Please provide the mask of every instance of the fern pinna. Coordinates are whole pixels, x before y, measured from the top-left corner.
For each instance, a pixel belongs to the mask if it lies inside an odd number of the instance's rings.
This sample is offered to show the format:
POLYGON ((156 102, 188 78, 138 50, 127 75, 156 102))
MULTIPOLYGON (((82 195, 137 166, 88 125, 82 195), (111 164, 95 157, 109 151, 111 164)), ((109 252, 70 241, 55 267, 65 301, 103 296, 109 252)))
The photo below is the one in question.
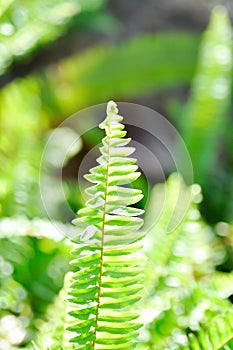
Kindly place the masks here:
POLYGON ((105 130, 106 135, 103 140, 100 149, 101 155, 97 160, 99 165, 91 169, 89 174, 84 177, 93 184, 86 191, 90 198, 86 203, 86 207, 78 211, 78 218, 74 220, 74 224, 81 230, 74 240, 76 246, 72 253, 75 257, 71 262, 75 269, 69 295, 69 313, 73 320, 68 330, 73 332, 70 340, 74 345, 75 349, 91 349, 112 350, 117 349, 126 350, 135 349, 135 340, 141 325, 135 321, 139 315, 132 311, 132 307, 140 298, 139 292, 142 288, 143 270, 143 262, 144 258, 140 255, 142 232, 138 231, 143 224, 143 220, 137 216, 141 215, 144 211, 130 206, 141 200, 143 196, 140 190, 124 186, 134 181, 141 175, 137 172, 136 159, 128 157, 136 150, 132 147, 124 147, 132 140, 125 137, 124 125, 120 122, 124 119, 119 116, 117 106, 114 102, 110 101, 107 107, 107 117, 99 126, 105 130))

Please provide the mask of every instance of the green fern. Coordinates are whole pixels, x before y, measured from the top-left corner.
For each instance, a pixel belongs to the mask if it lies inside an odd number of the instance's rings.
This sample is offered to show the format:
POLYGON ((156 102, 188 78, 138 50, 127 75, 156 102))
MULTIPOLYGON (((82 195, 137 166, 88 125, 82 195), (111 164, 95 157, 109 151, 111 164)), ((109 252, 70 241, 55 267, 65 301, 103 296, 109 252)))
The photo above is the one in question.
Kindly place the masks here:
POLYGON ((53 303, 48 308, 46 314, 45 321, 40 325, 40 329, 36 337, 34 344, 34 348, 41 350, 61 350, 65 348, 67 350, 73 349, 66 342, 65 336, 66 334, 64 330, 65 326, 66 318, 66 305, 64 304, 64 300, 67 296, 67 291, 69 287, 70 281, 70 272, 68 272, 65 277, 64 282, 64 286, 56 297, 53 303))
POLYGON ((232 51, 232 30, 229 18, 225 9, 221 7, 217 7, 212 11, 210 22, 201 42, 198 64, 191 91, 191 95, 184 111, 182 122, 183 136, 191 156, 195 173, 195 179, 200 185, 205 184, 206 179, 209 178, 208 171, 214 167, 218 145, 218 141, 222 131, 226 123, 226 116, 230 101, 230 91, 232 83, 232 64, 233 60, 232 51))
POLYGON ((213 230, 202 219, 197 205, 202 198, 200 185, 195 185, 187 187, 179 174, 172 174, 165 184, 157 184, 151 193, 149 205, 146 210, 145 226, 148 230, 145 245, 148 258, 147 270, 145 282, 145 295, 141 309, 141 320, 144 325, 140 337, 142 344, 142 350, 149 349, 172 350, 188 342, 187 332, 196 332, 202 327, 206 326, 220 313, 225 313, 231 306, 228 298, 231 293, 231 275, 215 271, 215 266, 221 264, 224 258, 224 249, 220 241, 214 234, 213 230), (163 211, 153 226, 153 221, 158 215, 158 203, 164 203, 163 211))
POLYGON ((143 277, 143 264, 144 258, 138 252, 142 246, 140 242, 144 234, 138 231, 144 221, 136 216, 141 215, 144 211, 130 206, 140 200, 143 196, 140 190, 122 186, 130 183, 137 179, 140 175, 135 164, 136 159, 127 157, 135 151, 133 147, 125 147, 131 140, 125 137, 124 125, 120 123, 123 118, 118 115, 117 105, 113 102, 109 102, 107 109, 107 118, 100 124, 100 128, 105 130, 106 136, 100 149, 102 155, 97 159, 99 165, 91 169, 89 174, 85 176, 87 180, 95 184, 86 190, 90 198, 86 203, 86 207, 78 212, 79 217, 73 223, 80 229, 80 233, 74 240, 78 245, 72 252, 75 257, 71 263, 76 269, 69 294, 70 309, 69 313, 73 318, 72 323, 68 328, 72 335, 70 341, 74 343, 77 349, 97 349, 108 350, 119 349, 123 350, 135 348, 135 339, 141 324, 134 321, 139 315, 130 309, 140 298, 139 292, 142 288, 141 281, 143 277))
POLYGON ((32 342, 36 350, 72 350, 74 349, 73 345, 69 341, 69 332, 65 329, 70 317, 67 313, 67 305, 63 300, 67 298, 67 294, 71 283, 72 277, 72 272, 68 272, 65 276, 64 281, 64 285, 57 296, 52 304, 48 308, 45 316, 45 320, 40 324, 39 331, 36 336, 35 342, 32 342))
POLYGON ((228 111, 231 101, 232 77, 233 56, 232 53, 232 27, 226 10, 222 7, 216 7, 212 12, 210 22, 205 32, 201 43, 197 69, 191 90, 191 95, 181 118, 182 134, 192 160, 195 182, 199 183, 203 189, 208 207, 204 209, 205 213, 209 221, 232 220, 232 209, 230 203, 232 203, 232 198, 228 194, 231 190, 232 173, 223 169, 230 168, 230 161, 226 160, 224 164, 220 155, 225 141, 222 135, 228 135, 230 129, 228 123, 228 111), (229 199, 226 202, 226 194, 229 199), (221 205, 221 211, 218 209, 221 205))
POLYGON ((188 333, 189 343, 189 347, 183 347, 182 350, 228 350, 232 349, 233 343, 233 326, 232 328, 233 320, 233 310, 229 310, 223 314, 213 319, 209 324, 199 331, 196 335, 193 333, 188 333))

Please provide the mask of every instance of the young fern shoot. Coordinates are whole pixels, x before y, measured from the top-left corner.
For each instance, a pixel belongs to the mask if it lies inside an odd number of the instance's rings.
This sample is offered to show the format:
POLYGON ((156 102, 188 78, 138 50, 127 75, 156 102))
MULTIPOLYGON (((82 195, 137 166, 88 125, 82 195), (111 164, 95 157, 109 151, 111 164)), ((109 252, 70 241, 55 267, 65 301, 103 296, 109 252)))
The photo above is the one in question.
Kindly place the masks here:
POLYGON ((137 172, 136 159, 128 157, 135 151, 134 147, 125 147, 130 142, 131 138, 125 138, 124 125, 120 122, 124 119, 119 115, 116 103, 109 101, 107 108, 107 117, 99 126, 105 130, 106 135, 103 139, 100 149, 101 155, 97 160, 99 165, 91 169, 89 174, 84 177, 93 184, 86 191, 90 198, 86 203, 84 208, 78 211, 78 218, 74 220, 74 224, 80 229, 80 233, 74 239, 76 245, 72 252, 74 258, 71 262, 75 270, 68 298, 69 308, 68 312, 72 320, 71 325, 67 328, 71 333, 70 342, 74 344, 74 349, 88 349, 111 350, 117 349, 126 350, 135 349, 138 330, 141 325, 136 321, 138 314, 132 311, 132 307, 140 298, 139 292, 143 287, 141 283, 143 278, 144 266, 144 257, 139 253, 142 246, 141 240, 144 234, 139 230, 143 224, 143 220, 139 217, 144 211, 131 206, 139 201, 143 196, 140 190, 123 186, 135 181, 141 174, 137 172))

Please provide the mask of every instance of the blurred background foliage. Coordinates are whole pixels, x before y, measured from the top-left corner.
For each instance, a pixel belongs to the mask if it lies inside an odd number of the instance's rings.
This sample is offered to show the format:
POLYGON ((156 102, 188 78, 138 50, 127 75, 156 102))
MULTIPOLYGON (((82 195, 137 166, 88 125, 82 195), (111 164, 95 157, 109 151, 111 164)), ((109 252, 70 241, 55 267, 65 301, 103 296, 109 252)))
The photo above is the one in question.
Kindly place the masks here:
MULTIPOLYGON (((160 185, 156 173, 147 185, 145 176, 136 184, 143 189, 149 187, 149 204, 147 209, 146 224, 149 230, 145 251, 149 258, 142 316, 145 325, 139 338, 143 349, 207 349, 212 334, 223 324, 232 323, 231 308, 233 289, 233 168, 232 97, 232 4, 223 0, 223 6, 213 7, 212 1, 168 1, 163 3, 155 1, 136 2, 92 0, 59 0, 47 1, 6 0, 0 2, 0 237, 0 349, 33 348, 31 340, 36 338, 39 344, 44 344, 45 329, 61 329, 56 316, 60 307, 58 294, 63 285, 63 279, 68 269, 70 243, 59 234, 59 226, 68 231, 70 218, 65 216, 61 202, 55 200, 54 211, 63 223, 57 222, 57 230, 49 221, 40 199, 39 174, 41 157, 49 135, 68 116, 86 107, 112 99, 143 104, 165 115, 176 127, 186 144, 192 160, 195 185, 187 187, 179 175, 169 176, 173 169, 165 172, 166 183, 160 185), (179 190, 181 202, 186 200, 188 194, 192 193, 192 200, 182 221, 171 233, 167 234, 179 190), (161 202, 165 190, 166 200, 162 214, 154 227, 153 222, 157 203, 161 202), (53 320, 49 327, 45 319, 53 320)), ((95 129, 83 136, 75 155, 71 153, 64 169, 64 190, 70 205, 75 211, 82 206, 83 200, 76 182, 76 170, 85 156, 101 140, 101 134, 95 129)), ((227 327, 224 338, 221 334, 215 341, 217 350, 225 344, 232 348, 232 333, 227 327)), ((59 349, 59 345, 51 339, 51 349, 59 349)), ((179 207, 175 209, 179 217, 179 207)))

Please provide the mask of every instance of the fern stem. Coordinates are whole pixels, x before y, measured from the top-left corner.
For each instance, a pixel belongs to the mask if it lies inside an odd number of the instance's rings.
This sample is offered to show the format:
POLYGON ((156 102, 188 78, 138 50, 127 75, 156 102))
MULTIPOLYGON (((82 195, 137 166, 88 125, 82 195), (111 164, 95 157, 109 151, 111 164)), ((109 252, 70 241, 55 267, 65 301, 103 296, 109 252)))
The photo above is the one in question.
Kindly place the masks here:
POLYGON ((97 302, 97 309, 96 307, 97 313, 96 318, 95 323, 96 321, 96 327, 94 333, 95 337, 92 344, 93 348, 95 348, 96 338, 96 334, 98 326, 99 309, 100 305, 100 297, 101 293, 102 277, 103 264, 104 250, 104 243, 105 227, 106 207, 108 190, 108 186, 109 168, 110 151, 110 147, 109 138, 108 141, 108 154, 107 158, 106 177, 106 185, 104 197, 103 220, 102 230, 101 245, 100 267, 99 284, 97 302))

